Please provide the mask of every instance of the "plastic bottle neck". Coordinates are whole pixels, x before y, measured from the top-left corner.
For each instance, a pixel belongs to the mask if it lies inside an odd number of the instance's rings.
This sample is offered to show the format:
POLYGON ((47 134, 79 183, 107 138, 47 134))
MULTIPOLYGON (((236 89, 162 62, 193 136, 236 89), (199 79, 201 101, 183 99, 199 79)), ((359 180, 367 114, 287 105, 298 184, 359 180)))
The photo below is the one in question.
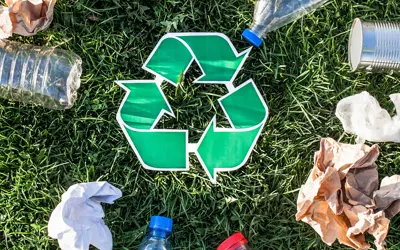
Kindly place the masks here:
POLYGON ((261 24, 253 24, 250 28, 251 31, 260 38, 262 39, 265 38, 266 34, 266 29, 268 28, 261 24))
POLYGON ((148 236, 153 237, 161 238, 166 239, 169 237, 170 234, 171 233, 164 230, 156 229, 150 229, 148 233, 148 236))

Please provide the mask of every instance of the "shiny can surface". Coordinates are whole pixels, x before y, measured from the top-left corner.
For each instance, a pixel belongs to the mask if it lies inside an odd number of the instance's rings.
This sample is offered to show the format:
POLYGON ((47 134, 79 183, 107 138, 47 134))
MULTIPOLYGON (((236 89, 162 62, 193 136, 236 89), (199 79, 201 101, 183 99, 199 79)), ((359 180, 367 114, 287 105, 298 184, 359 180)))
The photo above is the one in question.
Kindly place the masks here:
POLYGON ((349 60, 351 68, 354 72, 359 69, 374 72, 395 71, 400 72, 400 23, 383 21, 363 21, 357 17, 353 23, 350 35, 349 44, 349 60))

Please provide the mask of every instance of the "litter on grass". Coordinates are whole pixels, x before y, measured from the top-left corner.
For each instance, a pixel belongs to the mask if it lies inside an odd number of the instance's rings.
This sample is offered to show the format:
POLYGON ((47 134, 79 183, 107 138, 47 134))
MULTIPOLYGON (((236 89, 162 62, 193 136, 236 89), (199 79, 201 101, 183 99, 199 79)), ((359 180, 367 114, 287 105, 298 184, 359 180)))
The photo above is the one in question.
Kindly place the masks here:
POLYGON ((348 50, 349 56, 349 60, 352 71, 361 70, 376 72, 388 72, 393 71, 400 72, 400 22, 380 21, 377 20, 373 21, 366 21, 356 18, 353 23, 350 34, 348 50))
MULTIPOLYGON (((387 110, 381 108, 377 100, 368 93, 369 92, 363 92, 343 99, 337 104, 336 115, 341 121, 346 132, 354 134, 358 136, 357 143, 363 143, 367 140, 374 142, 400 142, 400 117, 397 115, 391 117, 387 110)), ((397 113, 400 111, 400 94, 394 94, 390 95, 390 100, 394 103, 397 113)))
POLYGON ((8 7, 0 7, 0 39, 4 39, 12 36, 12 32, 13 33, 25 36, 30 36, 34 35, 38 32, 45 29, 49 26, 53 19, 53 11, 56 1, 57 0, 4 0, 8 7))
POLYGON ((385 249, 385 240, 389 229, 390 219, 400 211, 400 175, 384 178, 379 189, 379 181, 376 161, 379 155, 378 145, 369 146, 362 144, 352 145, 339 143, 330 138, 321 140, 320 151, 315 153, 313 169, 305 184, 301 188, 298 198, 296 219, 304 222, 312 226, 326 244, 331 245, 338 239, 340 243, 356 249, 369 249, 370 245, 365 241, 365 234, 368 233, 374 236, 377 249, 385 249))
POLYGON ((113 204, 115 200, 120 198, 122 194, 120 190, 106 182, 93 182, 87 183, 76 184, 70 187, 62 196, 62 200, 53 212, 50 218, 48 228, 50 238, 58 239, 61 250, 88 250, 90 244, 101 250, 112 250, 113 243, 112 239, 112 235, 109 229, 103 220, 105 215, 101 203, 113 204))
POLYGON ((257 0, 255 6, 253 19, 253 23, 250 28, 245 30, 243 33, 243 37, 254 46, 259 47, 262 43, 262 39, 265 38, 268 33, 273 31, 298 19, 318 8, 329 0, 284 0, 286 1, 278 0, 257 0))

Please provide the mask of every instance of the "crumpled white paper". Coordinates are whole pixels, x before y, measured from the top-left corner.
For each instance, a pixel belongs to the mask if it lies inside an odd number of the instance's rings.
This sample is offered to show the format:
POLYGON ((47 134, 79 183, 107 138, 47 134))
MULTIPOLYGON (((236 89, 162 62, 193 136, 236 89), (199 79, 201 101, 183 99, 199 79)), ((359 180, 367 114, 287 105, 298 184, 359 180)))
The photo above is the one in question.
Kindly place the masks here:
MULTIPOLYGON (((368 93, 369 92, 363 92, 343 99, 337 104, 336 115, 341 121, 346 132, 354 134, 358 136, 357 143, 364 143, 366 140, 374 142, 400 142, 400 118, 397 114, 393 117, 390 116, 387 110, 381 108, 377 100, 368 93)), ((400 94, 393 94, 389 96, 395 107, 398 115, 400 111, 400 94)))
POLYGON ((100 202, 111 204, 117 199, 122 196, 122 191, 106 182, 92 182, 86 183, 76 184, 70 187, 62 196, 62 201, 57 206, 51 215, 48 226, 48 232, 50 237, 58 240, 61 249, 66 250, 88 250, 90 244, 101 250, 111 250, 113 245, 112 240, 112 235, 109 229, 105 224, 103 220, 105 215, 100 202))

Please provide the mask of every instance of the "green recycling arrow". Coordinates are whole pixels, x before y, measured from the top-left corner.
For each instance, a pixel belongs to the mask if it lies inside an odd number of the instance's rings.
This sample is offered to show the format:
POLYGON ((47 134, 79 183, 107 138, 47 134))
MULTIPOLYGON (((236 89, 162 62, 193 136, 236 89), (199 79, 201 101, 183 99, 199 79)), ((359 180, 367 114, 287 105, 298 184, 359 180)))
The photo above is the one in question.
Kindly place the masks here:
POLYGON ((199 65, 203 73, 201 77, 194 81, 194 83, 224 84, 233 82, 249 54, 251 47, 239 54, 236 50, 229 39, 225 35, 218 33, 171 33, 164 36, 159 42, 142 68, 156 75, 162 76, 166 80, 174 85, 178 84, 181 78, 187 71, 194 61, 199 65))
POLYGON ((144 69, 156 75, 155 80, 127 81, 116 81, 127 92, 117 115, 117 119, 125 135, 136 154, 143 167, 150 170, 163 171, 189 171, 189 153, 195 153, 204 169, 212 182, 216 182, 218 172, 235 170, 243 166, 247 161, 259 137, 268 117, 268 108, 253 81, 250 80, 236 88, 232 84, 249 53, 250 48, 239 54, 225 35, 218 33, 172 33, 164 36, 159 42, 144 65, 144 69), (157 129, 155 127, 164 114, 175 116, 160 86, 164 80, 176 86, 188 69, 194 62, 198 64, 204 74, 194 83, 225 84, 229 93, 218 100, 232 128, 218 128, 214 117, 199 142, 192 144, 188 143, 188 130, 157 129))
POLYGON ((215 116, 200 140, 196 154, 200 160, 201 164, 212 181, 216 183, 216 175, 218 171, 230 171, 235 170, 243 166, 247 161, 266 122, 268 115, 268 108, 261 96, 252 80, 250 80, 220 99, 219 98, 220 105, 223 109, 231 125, 231 129, 216 127, 216 118, 215 116))
POLYGON ((174 115, 160 87, 161 82, 153 81, 117 81, 118 84, 127 91, 127 93, 119 110, 117 119, 122 127, 125 134, 142 164, 146 169, 163 171, 162 170, 175 171, 188 169, 188 154, 187 150, 188 138, 188 131, 178 130, 168 130, 162 129, 158 130, 154 128, 163 114, 167 114, 174 115))

